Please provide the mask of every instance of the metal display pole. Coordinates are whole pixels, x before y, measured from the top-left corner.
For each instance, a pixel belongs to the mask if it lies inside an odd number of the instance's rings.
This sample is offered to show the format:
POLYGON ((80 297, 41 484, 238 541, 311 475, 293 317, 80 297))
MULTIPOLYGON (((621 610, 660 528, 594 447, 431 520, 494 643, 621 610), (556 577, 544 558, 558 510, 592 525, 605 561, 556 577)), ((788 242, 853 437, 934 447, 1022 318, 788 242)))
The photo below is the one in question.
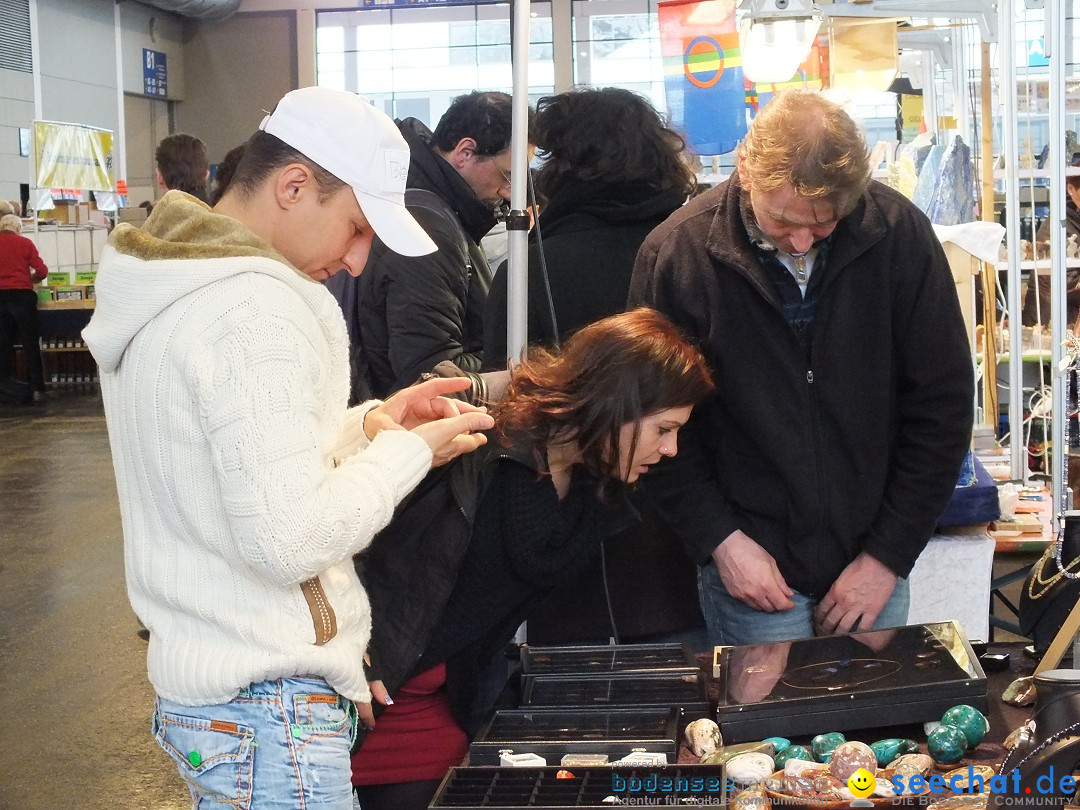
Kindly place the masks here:
MULTIPOLYGON (((1067 327, 1066 275, 1065 266, 1065 188, 1064 177, 1066 162, 1064 151, 1065 110, 1064 81, 1065 45, 1064 0, 1046 0, 1045 15, 1045 51, 1050 64, 1049 89, 1049 152, 1046 164, 1050 169, 1049 219, 1058 226, 1051 228, 1050 257, 1051 299, 1052 414, 1052 487, 1055 517, 1071 507, 1065 492, 1064 463, 1069 451, 1065 439, 1066 420, 1070 419, 1065 389, 1067 378, 1060 370, 1066 355, 1064 344, 1067 327)), ((1055 528, 1061 532, 1064 526, 1055 528)))
POLYGON ((527 343, 528 305, 528 262, 527 239, 530 222, 527 209, 528 177, 528 83, 530 0, 514 0, 512 8, 512 65, 513 87, 511 152, 511 210, 507 220, 508 246, 507 287, 507 342, 508 362, 516 364, 523 354, 527 343))
POLYGON ((1023 440, 1022 331, 1020 285, 1020 264, 1021 258, 1019 216, 1019 149, 1017 125, 1017 96, 1015 62, 1014 0, 1001 0, 999 7, 999 29, 1002 33, 999 44, 1001 103, 1003 107, 1002 145, 1005 165, 1006 185, 1006 242, 1008 249, 1006 278, 1009 321, 1009 409, 1010 461, 1011 477, 1018 480, 1026 479, 1026 451, 1023 440))

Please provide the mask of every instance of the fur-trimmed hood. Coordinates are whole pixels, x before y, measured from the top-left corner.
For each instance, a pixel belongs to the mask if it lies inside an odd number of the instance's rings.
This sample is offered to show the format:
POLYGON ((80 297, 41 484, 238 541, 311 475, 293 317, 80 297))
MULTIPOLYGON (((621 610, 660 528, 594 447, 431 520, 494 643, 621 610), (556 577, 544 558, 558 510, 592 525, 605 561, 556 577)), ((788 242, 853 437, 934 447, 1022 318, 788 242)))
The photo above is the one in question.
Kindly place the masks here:
POLYGON ((185 193, 169 191, 155 206, 150 217, 141 228, 122 223, 113 231, 102 257, 95 285, 96 310, 82 336, 103 371, 115 370, 132 338, 148 323, 176 301, 204 287, 234 275, 253 272, 271 275, 294 287, 305 298, 327 295, 323 287, 291 266, 273 247, 234 218, 215 213, 208 205, 185 193))

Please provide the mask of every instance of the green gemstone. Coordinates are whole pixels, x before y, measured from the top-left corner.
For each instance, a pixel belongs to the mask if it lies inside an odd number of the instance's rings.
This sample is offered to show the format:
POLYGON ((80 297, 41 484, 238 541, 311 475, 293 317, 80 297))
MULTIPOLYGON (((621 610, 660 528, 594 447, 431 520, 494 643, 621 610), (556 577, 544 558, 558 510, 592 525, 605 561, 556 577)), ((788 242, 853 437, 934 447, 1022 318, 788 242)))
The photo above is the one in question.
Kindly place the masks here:
POLYGON ((192 750, 188 755, 188 760, 192 767, 198 768, 202 763, 202 759, 201 754, 196 750, 192 750))
POLYGON ((870 744, 878 763, 879 767, 884 767, 902 754, 911 753, 919 752, 919 744, 913 740, 897 738, 887 738, 870 744))
POLYGON ((941 725, 929 734, 927 740, 927 746, 929 754, 936 763, 952 765, 959 762, 963 756, 967 745, 967 741, 962 731, 954 726, 950 725, 941 725))
POLYGON ((960 730, 966 739, 968 748, 974 748, 982 741, 989 729, 989 723, 986 717, 975 708, 969 705, 957 705, 947 710, 942 719, 942 724, 954 726, 960 730))
POLYGON ((814 756, 819 762, 826 763, 830 761, 833 751, 846 740, 843 734, 838 732, 831 732, 815 736, 811 742, 811 748, 814 756))
POLYGON ((810 750, 804 746, 798 745, 789 745, 777 754, 774 759, 778 769, 782 769, 788 761, 793 759, 809 761, 813 761, 813 756, 810 750))
POLYGON ((777 752, 781 751, 791 745, 791 741, 785 738, 779 737, 770 737, 764 739, 763 742, 772 744, 777 752))
POLYGON ((879 767, 883 767, 898 757, 903 741, 898 738, 888 738, 876 741, 870 744, 870 748, 874 753, 879 767))

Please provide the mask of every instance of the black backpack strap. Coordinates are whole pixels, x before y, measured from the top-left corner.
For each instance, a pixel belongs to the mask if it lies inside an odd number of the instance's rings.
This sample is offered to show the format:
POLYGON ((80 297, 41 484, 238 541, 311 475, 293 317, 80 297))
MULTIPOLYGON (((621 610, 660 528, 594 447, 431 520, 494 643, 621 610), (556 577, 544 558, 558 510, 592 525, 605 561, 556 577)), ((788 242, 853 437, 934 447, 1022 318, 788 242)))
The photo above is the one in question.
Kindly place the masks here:
POLYGON ((433 212, 449 222, 452 226, 456 244, 462 255, 466 264, 466 279, 470 279, 473 271, 471 254, 468 245, 468 237, 456 213, 448 202, 432 191, 420 188, 406 188, 404 196, 406 207, 422 208, 433 212))

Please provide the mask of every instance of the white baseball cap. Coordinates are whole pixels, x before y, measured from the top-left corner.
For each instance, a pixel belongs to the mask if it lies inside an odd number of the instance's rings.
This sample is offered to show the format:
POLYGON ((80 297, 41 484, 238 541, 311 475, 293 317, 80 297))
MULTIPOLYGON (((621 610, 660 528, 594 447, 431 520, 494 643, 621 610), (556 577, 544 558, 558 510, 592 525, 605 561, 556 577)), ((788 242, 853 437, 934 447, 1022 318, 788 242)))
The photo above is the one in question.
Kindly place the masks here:
POLYGON ((428 255, 438 248, 405 207, 404 196, 410 160, 409 148, 393 121, 361 95, 323 87, 307 87, 288 92, 261 122, 259 129, 278 138, 351 187, 366 218, 379 238, 394 252, 408 256, 428 255))

